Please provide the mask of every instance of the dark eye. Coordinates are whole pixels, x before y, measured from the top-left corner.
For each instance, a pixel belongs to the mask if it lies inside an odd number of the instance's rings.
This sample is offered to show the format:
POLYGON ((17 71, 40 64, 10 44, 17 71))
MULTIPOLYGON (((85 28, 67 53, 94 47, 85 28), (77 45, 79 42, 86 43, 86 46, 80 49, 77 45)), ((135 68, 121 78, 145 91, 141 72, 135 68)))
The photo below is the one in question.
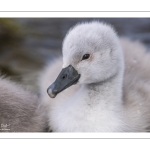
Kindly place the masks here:
POLYGON ((82 60, 88 59, 90 56, 90 54, 85 54, 84 56, 83 54, 82 60))

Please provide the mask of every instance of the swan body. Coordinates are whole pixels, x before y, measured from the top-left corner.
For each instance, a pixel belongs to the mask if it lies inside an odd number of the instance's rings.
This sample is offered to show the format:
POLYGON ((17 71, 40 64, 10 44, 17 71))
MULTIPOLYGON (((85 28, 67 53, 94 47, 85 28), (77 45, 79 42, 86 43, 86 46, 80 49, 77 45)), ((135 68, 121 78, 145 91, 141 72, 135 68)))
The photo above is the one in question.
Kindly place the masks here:
POLYGON ((44 107, 36 95, 32 94, 28 91, 23 89, 18 85, 9 80, 2 77, 0 77, 0 132, 44 132, 46 128, 46 118, 45 111, 46 111, 44 107))
POLYGON ((48 111, 49 125, 50 129, 55 132, 142 132, 149 131, 150 119, 150 71, 149 67, 150 61, 150 55, 144 46, 138 42, 132 42, 126 39, 119 39, 113 28, 109 25, 98 22, 92 22, 88 23, 82 23, 77 25, 69 31, 64 40, 62 49, 63 55, 63 59, 59 58, 52 64, 46 66, 44 71, 43 71, 39 81, 42 101, 48 106, 49 112, 48 111), (61 69, 61 67, 65 69, 70 65, 81 75, 76 84, 69 87, 60 93, 53 99, 48 96, 46 91, 49 86, 48 92, 51 97, 56 90, 55 86, 58 79, 60 87, 64 78, 56 79, 61 69), (84 60, 83 57, 86 54, 90 54, 89 58, 84 60), (49 87, 50 83, 53 85, 49 87))

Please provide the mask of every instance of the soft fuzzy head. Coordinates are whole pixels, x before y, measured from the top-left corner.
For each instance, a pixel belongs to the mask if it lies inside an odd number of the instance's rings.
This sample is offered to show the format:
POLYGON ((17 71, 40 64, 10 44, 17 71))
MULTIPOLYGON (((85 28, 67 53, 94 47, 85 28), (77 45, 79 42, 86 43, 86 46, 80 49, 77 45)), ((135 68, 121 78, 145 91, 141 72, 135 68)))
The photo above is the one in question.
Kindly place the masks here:
POLYGON ((77 25, 69 31, 64 40, 63 45, 63 68, 68 67, 66 66, 72 65, 77 71, 81 76, 78 82, 79 84, 82 83, 86 84, 100 82, 106 80, 111 77, 118 73, 118 71, 123 70, 123 59, 122 52, 119 41, 117 35, 112 27, 109 25, 93 21, 95 22, 85 23, 79 24, 77 25), (84 54, 89 54, 87 55, 84 54))

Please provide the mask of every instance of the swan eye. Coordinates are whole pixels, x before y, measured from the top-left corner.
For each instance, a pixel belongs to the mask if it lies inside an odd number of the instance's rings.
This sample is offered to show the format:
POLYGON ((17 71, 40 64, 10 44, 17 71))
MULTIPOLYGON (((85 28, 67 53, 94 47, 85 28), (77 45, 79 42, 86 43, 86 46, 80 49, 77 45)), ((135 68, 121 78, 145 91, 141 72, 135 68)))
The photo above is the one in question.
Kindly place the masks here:
POLYGON ((90 54, 85 54, 84 56, 83 54, 82 60, 88 59, 90 56, 90 54))

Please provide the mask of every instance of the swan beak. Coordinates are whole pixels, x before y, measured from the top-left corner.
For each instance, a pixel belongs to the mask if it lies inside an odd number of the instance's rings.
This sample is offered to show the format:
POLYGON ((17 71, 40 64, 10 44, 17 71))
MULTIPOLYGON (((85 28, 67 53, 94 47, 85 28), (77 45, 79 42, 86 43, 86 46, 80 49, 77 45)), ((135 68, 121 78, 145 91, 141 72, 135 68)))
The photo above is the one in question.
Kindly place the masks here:
POLYGON ((50 85, 47 90, 48 95, 52 98, 56 97, 57 94, 69 87, 74 84, 76 84, 80 77, 80 73, 79 75, 78 73, 74 68, 72 65, 70 65, 67 67, 62 69, 62 70, 53 84, 50 85))

